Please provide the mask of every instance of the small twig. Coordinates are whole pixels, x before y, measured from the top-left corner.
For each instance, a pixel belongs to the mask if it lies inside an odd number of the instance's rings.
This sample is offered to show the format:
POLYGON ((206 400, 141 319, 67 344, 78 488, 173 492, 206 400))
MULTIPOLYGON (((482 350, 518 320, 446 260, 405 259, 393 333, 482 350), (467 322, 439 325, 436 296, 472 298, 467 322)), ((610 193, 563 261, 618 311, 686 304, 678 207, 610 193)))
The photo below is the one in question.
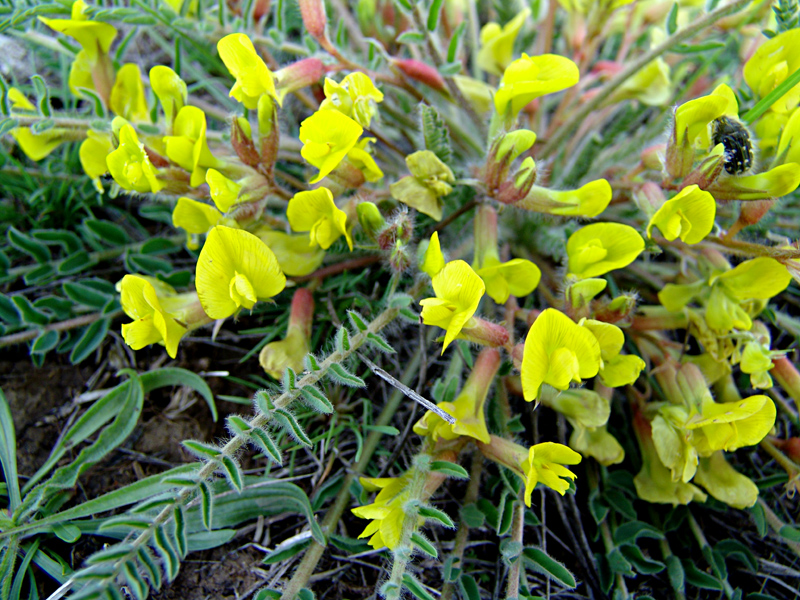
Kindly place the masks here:
POLYGON ((427 409, 431 411, 451 425, 456 423, 456 419, 416 392, 393 377, 388 373, 376 365, 360 352, 357 352, 359 357, 370 369, 373 373, 400 391, 405 395, 420 404, 427 409))
POLYGON ((93 313, 73 318, 68 320, 50 324, 40 328, 31 329, 0 337, 0 348, 25 342, 35 338, 41 334, 51 331, 65 331, 93 323, 103 318, 108 318, 112 319, 122 314, 122 310, 120 309, 107 313, 93 313))

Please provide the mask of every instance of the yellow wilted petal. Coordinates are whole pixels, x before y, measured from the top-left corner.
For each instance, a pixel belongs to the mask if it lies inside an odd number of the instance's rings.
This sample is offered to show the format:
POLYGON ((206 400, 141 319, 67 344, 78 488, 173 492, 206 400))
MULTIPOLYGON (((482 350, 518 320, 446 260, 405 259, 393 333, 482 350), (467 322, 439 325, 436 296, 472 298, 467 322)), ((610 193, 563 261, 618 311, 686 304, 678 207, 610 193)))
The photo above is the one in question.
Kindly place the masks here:
POLYGON ((247 303, 269 299, 284 289, 286 280, 273 253, 259 238, 245 231, 217 225, 209 233, 197 262, 196 283, 199 298, 204 310, 213 319, 222 319, 230 316, 247 303))
POLYGON ((664 307, 671 312, 677 312, 683 310, 687 304, 691 301, 706 288, 706 282, 702 280, 691 284, 667 284, 658 294, 659 300, 664 307))
POLYGON ((507 115, 513 119, 524 106, 534 99, 543 95, 557 92, 577 84, 579 79, 579 71, 577 65, 568 58, 556 55, 548 54, 531 57, 524 53, 521 58, 513 62, 506 68, 494 99, 495 108, 500 116, 507 115))
POLYGON ((347 214, 335 205, 331 191, 323 186, 313 190, 299 192, 290 199, 287 209, 287 217, 293 231, 310 232, 311 245, 317 245, 324 249, 328 249, 341 235, 345 235, 349 247, 352 251, 352 239, 347 228, 347 214))
POLYGON ((555 394, 543 394, 541 400, 542 404, 562 414, 571 420, 585 427, 595 428, 606 424, 610 415, 610 401, 596 392, 586 389, 572 389, 555 394))
POLYGON ((469 77, 459 75, 455 75, 452 79, 465 98, 479 114, 487 112, 492 106, 494 89, 482 81, 469 77))
POLYGON ((652 61, 645 67, 626 81, 612 97, 615 102, 627 99, 636 99, 648 106, 664 106, 669 102, 672 95, 672 87, 670 69, 669 65, 661 57, 652 61))
POLYGON ((586 226, 572 234, 567 242, 567 253, 569 257, 569 272, 581 278, 597 277, 610 271, 624 267, 633 262, 644 249, 644 241, 637 231, 630 226, 614 223, 594 223, 586 226))
POLYGON ((299 138, 303 145, 301 149, 301 156, 308 162, 319 169, 319 174, 309 182, 316 183, 333 171, 355 145, 363 130, 357 122, 336 110, 318 110, 300 124, 299 138))
MULTIPOLYGON (((800 29, 791 29, 764 41, 744 66, 743 72, 744 78, 750 88, 761 98, 767 95, 800 67, 800 53, 796 52, 800 44, 800 29)), ((800 83, 791 89, 770 107, 773 111, 784 113, 794 110, 800 102, 800 83)))
POLYGON ((184 229, 191 234, 204 234, 210 230, 222 217, 222 213, 214 207, 204 203, 196 201, 186 197, 179 198, 173 211, 172 218, 173 225, 184 229))
POLYGON ((117 115, 132 121, 149 121, 149 113, 139 66, 133 63, 129 63, 122 66, 117 73, 115 81, 110 93, 110 108, 117 115))
POLYGON ((438 233, 435 231, 432 235, 419 269, 426 273, 432 278, 441 271, 445 264, 445 260, 441 248, 438 233))
POLYGON ((530 329, 525 341, 521 370, 521 378, 523 390, 526 401, 532 401, 538 398, 542 384, 547 383, 558 389, 566 389, 571 381, 594 377, 600 368, 601 356, 600 347, 594 335, 587 329, 578 325, 567 316, 555 309, 547 309, 540 314, 530 329))
POLYGON ((664 237, 670 241, 679 238, 687 244, 695 244, 703 240, 712 230, 716 213, 716 202, 713 196, 709 193, 700 189, 697 185, 690 185, 683 189, 674 197, 666 202, 652 217, 647 228, 648 237, 651 237, 653 227, 658 227, 664 237))
POLYGON ((505 263, 489 264, 487 260, 484 267, 476 271, 483 280, 486 287, 486 292, 496 303, 501 304, 505 303, 510 295, 521 297, 528 295, 537 287, 541 277, 541 271, 535 264, 528 260, 522 259, 513 259, 505 263))
POLYGON ((236 81, 229 94, 240 102, 247 108, 252 110, 257 108, 259 98, 265 94, 278 100, 275 87, 273 75, 256 51, 250 39, 245 34, 235 33, 224 37, 216 44, 220 57, 227 68, 236 81))
POLYGON ((507 66, 511 63, 513 55, 513 46, 519 32, 530 14, 530 10, 525 8, 501 28, 497 23, 492 22, 488 23, 481 29, 480 40, 481 45, 477 59, 480 68, 495 75, 502 75, 507 66))
POLYGON ((64 135, 64 130, 53 129, 37 134, 33 133, 30 128, 17 127, 11 130, 11 134, 25 155, 33 161, 39 161, 46 157, 60 145, 67 140, 64 135))
POLYGON ((308 236, 304 235, 291 235, 277 230, 264 230, 257 233, 258 237, 267 244, 274 253, 282 271, 289 276, 296 277, 308 275, 320 267, 324 259, 325 252, 322 248, 309 245, 308 236))
POLYGON ((464 326, 474 314, 485 291, 485 286, 480 278, 465 261, 458 260, 446 264, 442 270, 433 277, 432 285, 437 298, 424 299, 419 303, 423 306, 421 317, 425 324, 441 327, 446 330, 445 338, 442 351, 455 339, 464 326))
POLYGON ((150 85, 154 93, 160 102, 166 116, 168 127, 171 127, 174 119, 178 112, 183 108, 187 101, 188 96, 187 87, 184 81, 179 77, 175 71, 168 67, 163 65, 157 65, 151 69, 149 75, 150 85))
POLYGON ((754 482, 747 477, 739 473, 725 460, 723 452, 719 451, 707 458, 700 458, 697 472, 694 481, 704 487, 714 498, 735 508, 742 509, 750 507, 756 503, 758 496, 758 488, 754 482))
POLYGON ((598 427, 587 427, 571 422, 574 428, 569 441, 569 446, 584 456, 592 457, 604 466, 608 466, 621 463, 625 457, 624 449, 614 436, 609 433, 605 425, 598 427))

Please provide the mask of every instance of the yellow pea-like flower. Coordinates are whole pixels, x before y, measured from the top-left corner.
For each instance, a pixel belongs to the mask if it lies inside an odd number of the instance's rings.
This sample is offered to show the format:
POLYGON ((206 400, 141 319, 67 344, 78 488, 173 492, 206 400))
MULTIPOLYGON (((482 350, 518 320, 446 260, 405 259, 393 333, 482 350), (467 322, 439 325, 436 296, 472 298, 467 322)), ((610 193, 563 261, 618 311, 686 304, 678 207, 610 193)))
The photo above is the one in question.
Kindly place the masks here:
POLYGON ((109 172, 114 179, 122 188, 139 192, 157 192, 163 188, 164 184, 158 180, 156 171, 149 159, 133 127, 129 124, 125 124, 118 130, 119 144, 117 149, 107 155, 106 161, 109 172))
MULTIPOLYGON (((800 53, 796 52, 800 44, 800 29, 791 29, 764 41, 745 65, 743 71, 744 78, 750 88, 761 98, 767 95, 800 67, 800 53)), ((771 106, 770 110, 781 113, 787 113, 795 109, 800 103, 800 83, 792 88, 771 106)))
POLYGON ((292 235, 278 230, 259 230, 256 235, 273 251, 280 266, 285 275, 296 277, 308 275, 321 266, 325 256, 325 250, 320 247, 309 245, 309 239, 307 235, 292 235))
POLYGON ((222 213, 213 206, 184 197, 179 198, 173 211, 172 217, 173 225, 184 229, 190 234, 204 234, 217 224, 222 217, 222 213))
POLYGON ((241 308, 251 309, 258 300, 266 300, 280 293, 285 288, 286 280, 272 251, 256 236, 246 231, 217 225, 209 233, 197 262, 196 275, 196 285, 200 301, 206 313, 213 319, 224 319, 234 314, 241 308))
POLYGON ((268 375, 277 380, 281 379, 287 368, 291 368, 297 373, 303 372, 303 360, 310 350, 310 339, 313 320, 314 302, 312 293, 307 288, 299 288, 295 291, 292 301, 287 333, 283 339, 269 343, 263 347, 259 354, 259 363, 268 375))
POLYGON ((612 198, 612 188, 606 179, 600 179, 589 182, 576 190, 554 190, 534 185, 530 189, 526 196, 513 204, 517 207, 532 211, 563 216, 572 216, 595 217, 601 214, 609 204, 612 198))
POLYGON ((590 278, 599 276, 613 270, 625 267, 635 260, 643 250, 645 244, 640 234, 630 226, 614 223, 594 223, 586 226, 572 234, 567 242, 567 252, 569 259, 569 272, 580 278, 590 278))
POLYGON ((76 0, 72 5, 70 19, 52 19, 41 17, 38 19, 52 29, 75 39, 81 46, 87 57, 92 64, 97 61, 99 54, 107 54, 118 31, 112 25, 102 22, 91 21, 85 13, 88 6, 83 0, 76 0))
POLYGON ((207 144, 206 133, 207 126, 205 113, 199 108, 192 106, 185 106, 178 113, 173 124, 173 135, 164 137, 167 157, 184 169, 190 172, 190 185, 195 187, 206 181, 207 168, 220 166, 220 162, 212 154, 207 144))
POLYGON ((246 34, 236 33, 224 37, 216 44, 220 57, 228 70, 236 81, 230 91, 230 95, 249 109, 257 109, 259 97, 265 94, 278 101, 273 75, 256 51, 252 42, 246 34))
POLYGON ((663 204, 650 220, 647 229, 648 237, 652 237, 652 227, 657 227, 667 240, 671 241, 679 238, 687 244, 696 244, 703 240, 712 230, 716 213, 716 202, 713 196, 696 185, 690 185, 683 189, 674 197, 663 204))
POLYGON ((79 158, 85 173, 92 179, 96 189, 102 193, 103 188, 99 178, 108 172, 107 162, 106 161, 107 157, 114 149, 111 135, 91 130, 87 130, 87 137, 81 144, 79 151, 79 158))
POLYGON ((319 174, 309 182, 317 183, 335 169, 355 146, 364 129, 356 121, 336 110, 319 110, 303 121, 300 126, 299 138, 303 145, 301 149, 301 156, 312 165, 319 169, 319 174))
POLYGON ((440 272, 445 267, 445 259, 441 247, 438 232, 435 231, 432 235, 420 265, 420 270, 426 273, 432 278, 440 272))
POLYGON ((372 520, 358 538, 370 538, 367 543, 375 549, 386 547, 393 551, 400 543, 406 514, 404 505, 410 496, 410 485, 414 472, 413 468, 400 477, 390 478, 360 478, 362 485, 369 491, 380 490, 372 504, 354 508, 351 512, 358 517, 372 520))
POLYGON ((480 33, 480 48, 477 59, 480 68, 495 75, 502 75, 504 71, 512 61, 514 44, 520 30, 530 15, 530 9, 525 8, 502 27, 497 22, 490 22, 483 26, 480 33))
POLYGON ((686 420, 685 426, 691 433, 690 441, 701 456, 708 456, 719 450, 731 452, 743 447, 757 444, 767 435, 774 425, 776 414, 774 402, 768 397, 763 395, 755 395, 739 401, 717 403, 708 395, 703 400, 699 412, 692 415, 686 420))
POLYGON ((632 384, 637 378, 646 365, 643 359, 634 355, 622 355, 621 353, 624 343, 624 335, 621 329, 615 325, 591 319, 587 319, 581 324, 592 332, 600 345, 602 362, 599 372, 602 382, 608 387, 619 387, 632 384))
POLYGON ((324 186, 316 189, 297 193, 290 199, 287 209, 287 217, 292 230, 302 232, 309 232, 311 246, 317 246, 327 250, 340 236, 344 235, 351 252, 353 248, 352 238, 347 227, 347 216, 345 212, 338 208, 334 202, 332 192, 324 186))
POLYGON ((231 180, 215 169, 209 168, 206 172, 206 182, 209 186, 211 199, 219 210, 226 213, 233 205, 237 203, 242 186, 231 180))
POLYGON ((324 85, 324 91, 326 98, 320 106, 320 110, 336 110, 356 121, 361 127, 368 128, 372 119, 377 113, 377 103, 381 102, 384 96, 368 76, 360 72, 349 73, 340 84, 326 77, 324 85))
POLYGON ((724 116, 738 119, 738 102, 732 89, 724 83, 714 89, 711 94, 689 101, 681 105, 676 109, 674 119, 674 134, 676 143, 679 147, 685 143, 691 148, 705 152, 711 145, 711 131, 710 124, 715 120, 724 116))
POLYGON ((568 58, 556 55, 548 54, 531 57, 524 53, 521 57, 510 64, 505 70, 494 99, 495 108, 499 115, 506 116, 506 120, 513 120, 522 108, 534 99, 544 95, 561 91, 578 83, 579 79, 579 71, 577 65, 568 58))
POLYGON ((527 296, 537 287, 541 277, 541 270, 532 262, 525 259, 512 259, 502 264, 497 258, 491 257, 484 260, 481 267, 476 269, 477 274, 482 278, 486 287, 486 292, 497 304, 504 304, 510 296, 521 297, 527 296))
MULTIPOLYGON (((50 154, 60 145, 70 138, 63 129, 53 129, 37 134, 28 127, 17 127, 12 129, 10 133, 25 154, 33 161, 41 160, 50 154)), ((16 88, 11 87, 8 91, 8 97, 14 110, 35 111, 34 105, 16 88)))
POLYGON ((139 66, 132 63, 127 63, 121 67, 117 73, 116 78, 111 90, 109 103, 112 111, 117 115, 132 121, 149 121, 149 112, 139 66))
POLYGON ((175 358, 180 340, 187 331, 210 322, 199 304, 197 293, 177 294, 173 288, 160 280, 151 277, 134 275, 127 275, 117 284, 122 308, 126 315, 135 320, 131 323, 123 324, 122 329, 123 338, 128 346, 136 350, 158 342, 165 346, 170 357, 175 358))
POLYGON ((169 67, 162 65, 157 65, 151 69, 149 75, 150 85, 159 101, 165 114, 169 130, 171 131, 172 124, 175 117, 178 113, 186 104, 188 98, 187 85, 174 70, 169 67))
POLYGON ((481 279, 466 262, 458 260, 448 263, 433 277, 432 281, 435 297, 421 300, 422 309, 421 316, 424 324, 439 327, 446 330, 442 353, 450 343, 455 340, 459 333, 472 318, 485 291, 485 285, 481 279))
POLYGON ((369 182, 375 182, 383 178, 384 174, 375 161, 370 152, 369 144, 375 142, 375 138, 364 138, 355 145, 347 154, 347 158, 350 163, 362 172, 365 180, 369 182))
POLYGON ((413 153, 406 157, 406 163, 411 174, 390 185, 390 191, 393 197, 403 203, 437 220, 442 220, 442 207, 440 198, 450 193, 455 179, 451 169, 431 151, 426 150, 413 153))
POLYGON ((589 329, 580 326, 558 310, 550 308, 545 310, 536 318, 527 335, 524 347, 521 370, 521 379, 525 400, 530 402, 538 398, 543 384, 548 384, 557 389, 564 390, 568 389, 569 385, 597 375, 601 365, 601 348, 596 338, 589 329))
POLYGON ((744 509, 753 506, 757 501, 759 492, 756 484, 749 478, 736 471, 725 458, 723 452, 719 451, 708 457, 700 458, 694 481, 701 485, 716 499, 738 509, 744 509))

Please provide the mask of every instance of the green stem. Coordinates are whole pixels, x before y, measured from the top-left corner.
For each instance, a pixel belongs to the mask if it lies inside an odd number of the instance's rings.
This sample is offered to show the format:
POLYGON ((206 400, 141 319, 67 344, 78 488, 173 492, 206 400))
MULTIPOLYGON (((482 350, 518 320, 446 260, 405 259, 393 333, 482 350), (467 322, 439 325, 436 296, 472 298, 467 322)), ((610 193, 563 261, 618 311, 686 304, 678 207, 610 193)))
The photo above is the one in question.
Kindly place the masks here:
POLYGON ((106 313, 93 313, 76 317, 68 320, 50 324, 39 328, 31 329, 0 337, 0 348, 22 343, 33 339, 42 334, 52 331, 66 331, 90 324, 104 318, 112 319, 120 316, 123 312, 120 308, 114 311, 106 313))
MULTIPOLYGON (((660 546, 664 559, 667 560, 670 556, 674 556, 672 552, 666 537, 665 537, 660 540, 660 546)), ((685 594, 680 590, 674 588, 676 600, 686 600, 685 594)))
POLYGON ((550 156, 581 123, 590 115, 601 107, 608 98, 629 79, 654 60, 701 31, 713 25, 721 19, 740 10, 749 4, 751 0, 736 0, 730 4, 720 7, 677 32, 660 44, 631 63, 622 71, 615 76, 561 126, 546 143, 538 155, 546 157, 550 156))
POLYGON ((734 590, 725 578, 720 577, 715 564, 708 557, 708 553, 712 550, 701 528, 694 517, 690 510, 688 514, 689 525, 695 538, 700 546, 704 556, 712 569, 715 575, 722 583, 725 595, 728 599, 732 599, 734 595, 734 590))

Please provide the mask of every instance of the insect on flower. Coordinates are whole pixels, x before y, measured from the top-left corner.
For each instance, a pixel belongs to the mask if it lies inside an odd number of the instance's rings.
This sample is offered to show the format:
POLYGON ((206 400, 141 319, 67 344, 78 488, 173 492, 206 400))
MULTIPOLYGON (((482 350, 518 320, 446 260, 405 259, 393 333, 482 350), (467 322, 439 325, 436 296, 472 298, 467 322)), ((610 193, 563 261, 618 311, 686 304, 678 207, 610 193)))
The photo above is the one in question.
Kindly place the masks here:
POLYGON ((714 145, 723 144, 725 153, 725 160, 724 167, 727 173, 734 175, 744 173, 752 168, 754 155, 749 133, 745 126, 733 117, 722 116, 712 122, 712 140, 714 145))

